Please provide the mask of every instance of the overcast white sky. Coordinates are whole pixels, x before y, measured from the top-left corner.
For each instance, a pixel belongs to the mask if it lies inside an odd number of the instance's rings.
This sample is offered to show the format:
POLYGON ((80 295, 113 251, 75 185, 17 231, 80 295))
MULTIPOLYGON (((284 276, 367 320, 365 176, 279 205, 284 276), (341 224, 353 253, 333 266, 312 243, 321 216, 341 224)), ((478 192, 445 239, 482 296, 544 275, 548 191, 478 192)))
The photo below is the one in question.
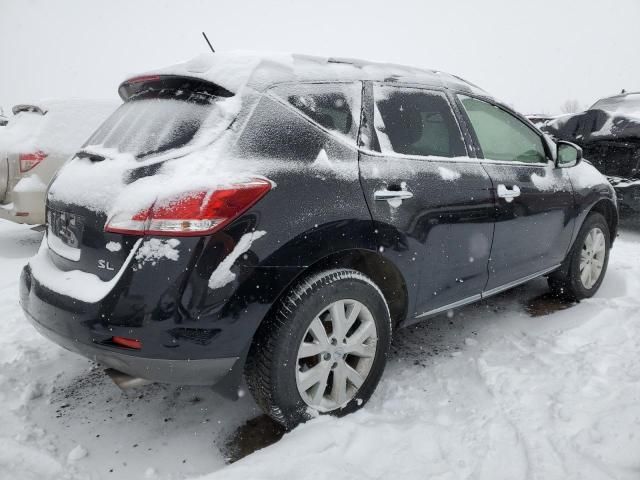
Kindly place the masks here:
POLYGON ((224 1, 186 0, 0 0, 0 104, 6 108, 14 104, 44 98, 78 97, 115 98, 117 85, 128 74, 178 62, 207 50, 200 33, 205 30, 217 50, 242 49, 288 51, 313 54, 357 57, 440 69, 464 77, 524 112, 557 113, 565 99, 575 99, 586 106, 601 96, 618 92, 621 88, 640 90, 640 63, 638 59, 638 34, 640 22, 640 0, 547 0, 525 1, 503 0, 375 0, 359 1, 337 0, 294 1, 244 0, 224 1))

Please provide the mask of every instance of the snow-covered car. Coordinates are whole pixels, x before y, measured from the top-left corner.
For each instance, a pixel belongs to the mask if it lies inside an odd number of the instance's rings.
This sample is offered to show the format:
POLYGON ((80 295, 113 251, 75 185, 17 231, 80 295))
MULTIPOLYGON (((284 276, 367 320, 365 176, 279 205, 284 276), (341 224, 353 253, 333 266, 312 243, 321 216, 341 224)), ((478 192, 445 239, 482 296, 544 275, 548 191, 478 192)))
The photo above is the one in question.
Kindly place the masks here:
POLYGON ((585 158, 609 179, 616 191, 620 208, 638 213, 640 211, 640 93, 624 93, 610 97, 600 99, 586 111, 577 114, 561 116, 543 123, 539 127, 544 131, 556 138, 576 143, 583 148, 585 158))
POLYGON ((47 233, 38 253, 22 271, 20 303, 35 327, 58 344, 118 371, 119 382, 134 383, 143 380, 189 384, 216 384, 236 393, 243 373, 256 402, 276 420, 289 428, 319 413, 347 414, 367 403, 383 373, 393 330, 547 275, 552 291, 578 299, 594 296, 603 279, 618 221, 614 189, 594 167, 581 161, 580 148, 567 142, 554 143, 523 117, 468 82, 442 72, 360 61, 292 55, 269 57, 215 54, 125 80, 118 89, 124 103, 98 130, 52 182, 47 195, 47 233))
POLYGON ((17 105, 12 109, 14 115, 10 123, 0 130, 0 217, 20 223, 41 224, 45 223, 45 193, 47 186, 57 171, 80 147, 95 130, 118 106, 118 102, 94 100, 53 100, 40 102, 36 105, 29 104, 17 105))

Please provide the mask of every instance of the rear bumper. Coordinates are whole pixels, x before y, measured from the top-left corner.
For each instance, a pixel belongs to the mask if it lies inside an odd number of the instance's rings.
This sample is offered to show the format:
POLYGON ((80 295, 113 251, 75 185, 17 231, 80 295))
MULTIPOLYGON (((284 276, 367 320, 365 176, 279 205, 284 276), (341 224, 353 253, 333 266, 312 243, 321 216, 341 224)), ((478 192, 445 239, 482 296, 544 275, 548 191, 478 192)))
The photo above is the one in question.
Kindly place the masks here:
POLYGON ((45 191, 17 191, 15 190, 11 192, 11 198, 12 202, 4 205, 0 204, 0 218, 23 224, 31 224, 36 225, 45 223, 45 191))
POLYGON ((48 339, 68 350, 77 353, 94 361, 105 367, 116 369, 133 377, 137 377, 156 382, 172 383, 188 385, 213 385, 218 383, 228 375, 238 361, 240 357, 233 357, 210 359, 188 360, 158 359, 154 358, 138 357, 115 351, 110 351, 95 344, 82 343, 78 339, 59 334, 38 321, 25 310, 25 315, 39 332, 48 339))
POLYGON ((151 322, 146 326, 123 325, 121 319, 115 319, 113 324, 103 320, 105 307, 111 309, 113 305, 106 306, 104 302, 84 303, 49 290, 38 282, 28 265, 22 271, 20 282, 20 302, 26 317, 42 335, 68 350, 86 357, 104 366, 118 370, 131 376, 157 382, 191 385, 214 385, 226 377, 241 358, 241 349, 237 355, 220 354, 222 349, 216 347, 215 342, 195 346, 166 334, 169 326, 159 322, 151 322), (142 350, 130 349, 116 345, 111 340, 114 335, 137 339, 142 342, 142 350))
MULTIPOLYGON (((210 290, 196 268, 185 280, 183 263, 166 260, 151 268, 144 268, 134 265, 123 266, 123 275, 103 299, 91 304, 51 290, 39 282, 28 264, 23 270, 20 281, 20 303, 29 321, 46 337, 65 348, 131 376, 158 382, 197 385, 219 385, 234 392, 241 377, 245 358, 255 331, 280 292, 298 272, 298 268, 240 268, 237 274, 240 282, 228 285, 228 289, 210 290), (137 339, 143 344, 141 350, 130 349, 114 344, 113 336, 137 339), (176 290, 172 281, 168 285, 157 278, 182 278, 183 289, 176 290), (198 291, 202 293, 203 302, 196 301, 198 291)), ((60 271, 62 282, 65 273, 60 271)))

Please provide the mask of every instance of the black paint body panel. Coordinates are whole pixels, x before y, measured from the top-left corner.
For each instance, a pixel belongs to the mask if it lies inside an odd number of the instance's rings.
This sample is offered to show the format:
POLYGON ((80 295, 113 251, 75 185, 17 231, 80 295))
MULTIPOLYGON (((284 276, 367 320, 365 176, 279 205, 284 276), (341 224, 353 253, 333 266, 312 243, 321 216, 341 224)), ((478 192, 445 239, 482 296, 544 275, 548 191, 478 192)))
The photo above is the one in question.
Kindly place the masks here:
MULTIPOLYGON (((228 154, 242 162, 255 161, 258 172, 275 182, 276 187, 244 214, 222 230, 206 237, 180 237, 177 260, 162 258, 155 263, 125 262, 138 237, 103 233, 106 217, 77 205, 51 204, 52 209, 71 211, 85 218, 80 264, 48 252, 59 270, 81 269, 108 281, 119 269, 125 269, 113 289, 98 303, 85 303, 45 288, 26 266, 21 278, 20 301, 29 318, 56 339, 63 338, 83 346, 73 349, 98 359, 115 358, 123 354, 135 359, 180 362, 233 359, 232 369, 240 370, 255 332, 278 300, 310 268, 330 257, 341 258, 346 252, 365 252, 369 257, 391 264, 400 274, 396 291, 406 290, 406 315, 396 321, 406 325, 421 316, 528 274, 562 262, 589 210, 599 202, 607 202, 615 208, 615 196, 610 185, 587 163, 565 171, 549 165, 531 168, 489 164, 476 157, 477 147, 457 110, 468 155, 464 160, 399 158, 356 147, 356 139, 334 136, 288 106, 265 94, 252 109, 239 140, 228 154), (265 232, 230 268, 233 279, 219 288, 209 288, 209 279, 246 234, 265 232), (387 187, 400 188, 403 181, 415 196, 396 207, 373 198, 375 190, 387 187), (521 200, 505 206, 495 195, 495 184, 506 181, 520 183, 523 193, 521 200), (124 350, 110 341, 112 335, 138 339, 143 344, 141 350, 124 350), (562 188, 539 191, 531 181, 533 173, 544 179, 557 178, 562 188), (96 270, 95 263, 100 259, 110 260, 115 272, 96 270), (123 247, 118 253, 105 250, 106 242, 119 242, 123 247), (325 156, 332 160, 330 166, 318 162, 325 156)), ((217 374, 183 377, 189 383, 218 381, 217 374)), ((152 380, 177 381, 176 375, 155 370, 152 380)), ((124 373, 141 374, 138 367, 124 373)))

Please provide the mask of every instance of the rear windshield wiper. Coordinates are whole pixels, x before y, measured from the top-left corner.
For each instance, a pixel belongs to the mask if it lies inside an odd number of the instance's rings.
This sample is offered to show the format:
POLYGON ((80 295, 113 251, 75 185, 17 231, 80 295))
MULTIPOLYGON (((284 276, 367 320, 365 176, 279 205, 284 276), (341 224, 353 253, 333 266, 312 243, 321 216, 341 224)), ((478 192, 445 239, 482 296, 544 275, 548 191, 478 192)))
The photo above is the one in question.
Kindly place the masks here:
POLYGON ((95 153, 82 150, 76 154, 76 157, 81 158, 88 158, 90 161, 95 162, 99 162, 103 161, 107 158, 103 156, 95 153))

